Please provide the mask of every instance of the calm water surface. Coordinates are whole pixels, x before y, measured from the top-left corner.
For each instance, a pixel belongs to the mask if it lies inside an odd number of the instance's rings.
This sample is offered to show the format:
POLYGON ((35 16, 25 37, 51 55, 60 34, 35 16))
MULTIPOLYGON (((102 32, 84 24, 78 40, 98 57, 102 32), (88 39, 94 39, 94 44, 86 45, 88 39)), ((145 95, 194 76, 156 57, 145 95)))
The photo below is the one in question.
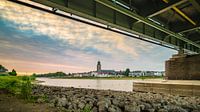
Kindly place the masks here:
POLYGON ((42 85, 55 86, 68 87, 83 88, 98 89, 102 89, 106 90, 111 89, 109 90, 126 91, 132 91, 133 81, 134 80, 112 80, 96 79, 92 80, 94 79, 58 79, 42 78, 37 78, 38 81, 44 81, 41 83, 42 85))
POLYGON ((137 82, 154 83, 177 84, 183 84, 196 85, 200 85, 200 81, 198 80, 185 80, 187 81, 179 80, 169 80, 155 79, 148 79, 142 80, 138 79, 130 80, 114 80, 96 79, 58 79, 42 78, 38 78, 35 80, 41 81, 43 82, 39 84, 45 85, 52 86, 71 87, 80 88, 100 89, 108 90, 108 89, 112 90, 123 91, 132 91, 133 86, 133 82, 137 82))

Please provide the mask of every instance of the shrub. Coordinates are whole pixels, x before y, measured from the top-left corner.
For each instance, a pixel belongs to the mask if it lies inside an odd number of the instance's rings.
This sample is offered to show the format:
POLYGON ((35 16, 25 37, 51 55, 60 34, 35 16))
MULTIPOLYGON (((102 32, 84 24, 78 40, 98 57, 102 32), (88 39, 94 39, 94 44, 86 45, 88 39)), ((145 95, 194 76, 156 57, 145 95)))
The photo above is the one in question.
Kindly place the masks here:
POLYGON ((23 98, 26 99, 30 99, 31 94, 32 90, 31 80, 32 80, 34 79, 27 76, 21 76, 17 77, 11 76, 0 76, 0 89, 4 89, 9 91, 10 93, 14 94, 19 95, 23 98))
POLYGON ((0 84, 0 89, 5 89, 14 94, 19 94, 21 90, 20 89, 20 85, 21 83, 19 79, 18 81, 18 79, 11 76, 0 76, 0 81, 1 79, 0 84))
POLYGON ((9 75, 13 76, 17 76, 17 74, 15 70, 13 68, 12 72, 9 72, 9 75))
POLYGON ((81 111, 84 112, 93 112, 91 110, 91 106, 87 104, 86 104, 83 110, 81 111))
POLYGON ((26 80, 22 82, 21 87, 21 97, 25 99, 30 99, 32 89, 31 82, 29 79, 26 79, 26 80))

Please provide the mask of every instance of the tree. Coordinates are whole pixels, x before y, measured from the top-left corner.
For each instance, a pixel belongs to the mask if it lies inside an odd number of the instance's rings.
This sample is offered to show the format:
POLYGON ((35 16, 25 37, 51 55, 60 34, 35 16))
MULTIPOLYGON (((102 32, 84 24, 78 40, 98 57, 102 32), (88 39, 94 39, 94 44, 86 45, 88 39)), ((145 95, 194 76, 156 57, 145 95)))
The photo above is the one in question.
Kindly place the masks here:
POLYGON ((131 69, 127 68, 124 74, 125 76, 129 76, 130 70, 131 69))
POLYGON ((13 68, 12 72, 9 72, 9 75, 16 76, 17 74, 15 70, 13 68))
POLYGON ((33 73, 32 76, 36 76, 36 73, 33 73))

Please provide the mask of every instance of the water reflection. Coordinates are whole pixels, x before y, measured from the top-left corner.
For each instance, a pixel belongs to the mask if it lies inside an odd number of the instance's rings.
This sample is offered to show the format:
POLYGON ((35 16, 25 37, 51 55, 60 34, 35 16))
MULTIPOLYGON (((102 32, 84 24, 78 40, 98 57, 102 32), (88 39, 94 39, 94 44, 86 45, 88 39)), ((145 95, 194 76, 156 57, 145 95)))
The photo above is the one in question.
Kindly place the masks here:
POLYGON ((97 79, 93 80, 89 79, 57 79, 41 78, 37 78, 38 81, 45 81, 40 84, 45 85, 54 86, 69 87, 82 88, 99 89, 109 90, 110 88, 110 90, 125 91, 132 91, 133 80, 109 80, 97 79))

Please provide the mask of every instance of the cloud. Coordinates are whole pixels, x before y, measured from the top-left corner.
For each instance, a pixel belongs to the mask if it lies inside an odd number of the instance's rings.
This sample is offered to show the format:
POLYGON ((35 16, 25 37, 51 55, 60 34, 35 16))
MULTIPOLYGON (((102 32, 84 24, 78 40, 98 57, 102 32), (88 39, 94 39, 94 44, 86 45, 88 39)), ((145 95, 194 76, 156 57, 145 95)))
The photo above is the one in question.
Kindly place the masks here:
POLYGON ((87 48, 92 48, 99 52, 112 55, 113 56, 119 53, 126 56, 131 56, 132 58, 136 58, 140 55, 139 54, 138 48, 142 50, 149 51, 147 50, 152 49, 152 46, 144 46, 145 43, 134 39, 132 41, 131 39, 127 40, 125 36, 101 29, 97 28, 93 26, 86 25, 83 23, 79 23, 75 21, 60 17, 33 9, 6 1, 1 1, 1 5, 0 6, 4 9, 0 11, 1 13, 1 17, 14 23, 17 24, 17 28, 23 31, 30 30, 32 30, 37 33, 43 35, 48 35, 50 38, 55 39, 62 40, 64 45, 66 43, 74 47, 83 50, 83 51, 89 49, 87 48), (133 47, 134 44, 137 44, 137 46, 133 47))
POLYGON ((0 48, 0 56, 3 57, 0 61, 5 60, 7 61, 2 61, 7 64, 12 62, 8 60, 11 60, 18 65, 19 70, 22 70, 23 64, 30 62, 30 68, 23 69, 26 70, 36 70, 38 63, 39 67, 39 70, 43 71, 49 67, 53 70, 57 70, 61 68, 67 72, 73 69, 79 71, 87 71, 94 70, 96 65, 96 60, 101 60, 104 65, 104 68, 117 69, 121 69, 127 67, 133 68, 133 64, 135 68, 152 68, 148 66, 155 62, 154 66, 155 65, 161 65, 156 60, 162 59, 163 60, 167 58, 157 57, 155 52, 151 53, 157 49, 161 50, 159 47, 146 42, 142 41, 119 34, 82 23, 47 13, 13 3, 5 0, 0 0, 0 22, 4 22, 6 26, 7 30, 0 31, 0 48), (150 60, 155 60, 153 61, 147 61, 150 60))

